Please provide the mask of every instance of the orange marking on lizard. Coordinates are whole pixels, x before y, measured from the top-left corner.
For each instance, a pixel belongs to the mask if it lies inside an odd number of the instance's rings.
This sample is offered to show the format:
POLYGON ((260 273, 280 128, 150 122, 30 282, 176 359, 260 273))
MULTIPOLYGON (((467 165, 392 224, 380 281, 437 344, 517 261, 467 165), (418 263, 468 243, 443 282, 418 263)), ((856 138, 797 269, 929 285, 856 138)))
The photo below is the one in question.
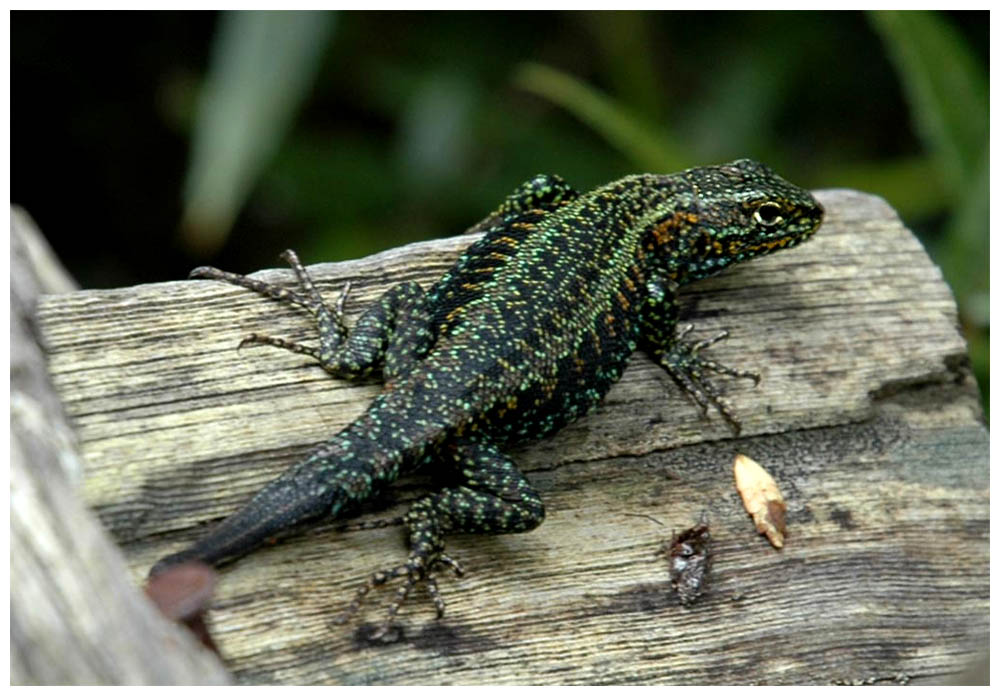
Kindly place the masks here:
POLYGON ((657 246, 662 246, 670 243, 675 239, 674 232, 688 225, 695 225, 698 221, 698 216, 693 213, 682 211, 678 211, 654 227, 652 233, 657 246))

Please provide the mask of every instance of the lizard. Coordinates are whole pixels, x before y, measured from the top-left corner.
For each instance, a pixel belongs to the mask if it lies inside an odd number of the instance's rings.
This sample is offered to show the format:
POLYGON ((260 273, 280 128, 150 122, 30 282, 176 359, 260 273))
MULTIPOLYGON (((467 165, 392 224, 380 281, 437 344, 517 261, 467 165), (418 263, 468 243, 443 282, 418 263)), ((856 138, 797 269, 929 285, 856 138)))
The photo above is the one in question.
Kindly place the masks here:
POLYGON ((458 532, 494 534, 532 531, 545 519, 544 502, 503 450, 513 444, 546 436, 592 411, 621 376, 632 353, 641 348, 691 396, 705 416, 712 405, 738 434, 741 425, 706 372, 759 381, 757 373, 729 368, 704 356, 702 350, 727 336, 729 332, 695 342, 686 338, 692 326, 679 327, 678 289, 737 263, 807 241, 821 223, 824 210, 809 192, 786 181, 763 164, 747 159, 665 175, 632 175, 582 194, 556 175, 539 175, 523 183, 472 231, 485 232, 427 292, 413 281, 395 284, 363 312, 351 330, 343 322, 343 307, 351 286, 346 284, 333 307, 326 303, 293 250, 283 252, 302 289, 294 290, 210 267, 195 268, 189 277, 232 283, 307 312, 315 322, 319 346, 305 345, 268 335, 250 334, 240 344, 266 344, 309 356, 334 377, 352 379, 381 374, 385 387, 362 415, 288 469, 191 547, 157 561, 149 575, 192 559, 215 566, 236 559, 280 533, 322 517, 343 518, 403 474, 424 468, 442 476, 448 484, 415 501, 403 516, 410 549, 406 562, 370 575, 338 621, 347 621, 374 587, 401 579, 385 620, 370 638, 388 637, 398 611, 414 587, 425 584, 440 619, 445 609, 435 575, 443 567, 462 575, 462 565, 445 553, 444 534, 458 532))

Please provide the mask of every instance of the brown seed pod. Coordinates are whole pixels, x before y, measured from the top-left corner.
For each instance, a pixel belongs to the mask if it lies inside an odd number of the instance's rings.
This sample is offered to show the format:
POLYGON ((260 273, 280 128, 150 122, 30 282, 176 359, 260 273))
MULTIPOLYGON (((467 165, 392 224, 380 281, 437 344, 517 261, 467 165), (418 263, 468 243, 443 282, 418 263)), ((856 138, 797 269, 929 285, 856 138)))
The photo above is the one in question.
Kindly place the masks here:
POLYGON ((785 521, 786 505, 774 479, 756 462, 743 454, 737 454, 734 459, 734 475, 736 487, 741 496, 745 508, 752 517, 758 532, 765 535, 774 547, 782 549, 786 532, 785 521))
POLYGON ((668 552, 669 568, 672 585, 683 605, 690 606, 703 594, 711 562, 711 540, 708 524, 700 524, 673 536, 668 552))

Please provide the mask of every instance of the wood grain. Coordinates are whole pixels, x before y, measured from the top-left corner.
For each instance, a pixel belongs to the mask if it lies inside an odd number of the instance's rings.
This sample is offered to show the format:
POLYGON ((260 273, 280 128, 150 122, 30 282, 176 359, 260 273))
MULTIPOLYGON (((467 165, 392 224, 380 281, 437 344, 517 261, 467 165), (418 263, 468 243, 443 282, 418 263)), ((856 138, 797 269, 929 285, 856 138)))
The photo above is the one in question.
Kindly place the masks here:
POLYGON ((231 679, 217 658, 197 645, 187 632, 162 618, 131 581, 121 552, 80 499, 77 488, 85 470, 78 444, 46 372, 45 357, 38 345, 34 309, 39 293, 72 290, 72 283, 25 212, 16 208, 11 215, 11 328, 10 531, 10 684, 225 684, 231 679))
MULTIPOLYGON (((660 370, 639 354, 598 411, 549 439, 512 452, 547 504, 547 522, 531 534, 502 537, 453 536, 448 548, 469 570, 463 579, 440 578, 448 613, 438 621, 423 591, 404 605, 402 641, 386 647, 367 644, 362 623, 379 623, 392 590, 376 592, 352 625, 332 624, 367 574, 406 557, 400 528, 341 532, 330 522, 239 561, 225 571, 211 618, 218 643, 239 680, 252 683, 457 683, 472 684, 783 683, 946 678, 960 671, 988 637, 988 442, 949 290, 919 244, 882 200, 852 191, 822 191, 827 220, 812 242, 696 284, 685 294, 684 313, 703 337, 727 328, 733 336, 710 350, 719 362, 762 372, 762 384, 726 381, 727 398, 745 426, 737 439, 715 413, 706 419, 660 370), (704 513, 715 538, 715 564, 709 592, 693 609, 681 608, 670 592, 665 561, 654 554, 673 531, 694 525, 704 513), (732 484, 732 456, 741 451, 756 459, 776 477, 789 507, 787 547, 776 552, 754 529, 732 484)), ((188 543, 316 444, 358 415, 380 387, 336 381, 302 357, 263 347, 235 348, 252 331, 308 342, 312 338, 307 317, 244 290, 207 280, 44 297, 39 309, 52 377, 76 428, 88 466, 82 494, 126 552, 136 584, 157 558, 188 543)), ((353 262, 311 266, 321 290, 331 299, 350 280, 349 320, 392 283, 412 279, 428 286, 474 238, 465 236, 412 245, 353 262)), ((366 521, 397 515, 431 483, 416 477, 402 481, 360 516, 366 521)), ((291 284, 291 272, 274 269, 259 277, 291 284)))

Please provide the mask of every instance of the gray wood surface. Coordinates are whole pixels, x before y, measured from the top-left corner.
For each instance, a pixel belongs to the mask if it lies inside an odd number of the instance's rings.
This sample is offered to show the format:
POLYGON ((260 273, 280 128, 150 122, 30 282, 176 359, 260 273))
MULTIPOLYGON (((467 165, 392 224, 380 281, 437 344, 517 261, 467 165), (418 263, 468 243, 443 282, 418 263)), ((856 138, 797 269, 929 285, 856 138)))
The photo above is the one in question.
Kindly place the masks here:
MULTIPOLYGON (((448 612, 438 621, 423 590, 403 606, 403 640, 390 645, 368 645, 362 625, 379 623, 394 589, 376 591, 351 625, 331 623, 369 573, 406 558, 400 528, 340 531, 333 521, 255 553, 224 570, 211 618, 215 637, 237 679, 248 683, 537 684, 917 682, 952 679, 984 646, 989 631, 988 442, 949 290, 921 247, 884 202, 872 196, 840 190, 817 192, 828 214, 814 241, 744 265, 688 289, 683 307, 701 337, 729 328, 733 337, 710 350, 720 362, 762 372, 762 384, 726 380, 727 398, 745 426, 737 439, 715 413, 706 419, 660 370, 639 354, 599 410, 548 440, 520 447, 513 454, 547 503, 547 521, 533 533, 501 537, 451 536, 448 551, 467 566, 465 578, 440 577, 448 612), (654 554, 671 533, 695 524, 704 513, 711 526, 716 557, 708 594, 691 609, 679 606, 669 587, 666 562, 654 554), (732 458, 738 451, 753 457, 775 476, 788 504, 788 536, 781 552, 757 535, 732 483, 732 458)), ((82 495, 122 546, 137 584, 156 559, 187 544, 308 450, 358 415, 380 387, 334 380, 303 357, 264 347, 235 348, 243 336, 254 331, 306 342, 313 340, 306 316, 239 288, 209 281, 180 282, 46 297, 39 308, 53 379, 75 426, 88 464, 82 495)), ((472 240, 465 236, 412 245, 357 261, 311 266, 321 290, 332 300, 346 280, 354 286, 346 308, 350 319, 393 282, 412 279, 429 285, 472 240)), ((357 519, 370 520, 397 515, 427 488, 428 478, 403 479, 357 519)), ((273 269, 259 277, 291 284, 291 272, 273 269)))
POLYGON ((81 500, 77 490, 85 468, 75 436, 46 373, 45 357, 38 346, 34 307, 40 293, 71 290, 73 285, 23 210, 14 209, 11 216, 11 267, 10 592, 10 684, 224 684, 231 680, 218 659, 195 643, 187 631, 163 619, 130 580, 123 555, 81 500))

